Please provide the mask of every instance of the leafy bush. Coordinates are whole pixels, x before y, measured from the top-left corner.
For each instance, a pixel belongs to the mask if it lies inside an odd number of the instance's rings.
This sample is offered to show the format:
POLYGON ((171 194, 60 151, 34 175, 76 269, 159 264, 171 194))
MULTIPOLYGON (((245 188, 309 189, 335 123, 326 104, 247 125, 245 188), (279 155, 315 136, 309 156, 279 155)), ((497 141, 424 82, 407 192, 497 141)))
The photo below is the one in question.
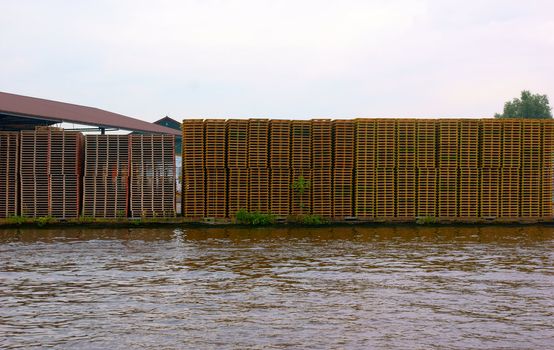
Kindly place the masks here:
POLYGON ((249 212, 244 209, 240 209, 236 214, 236 219, 238 223, 251 225, 258 226, 274 224, 275 222, 275 215, 271 214, 262 213, 256 212, 249 212))
POLYGON ((9 224, 17 225, 21 225, 27 222, 27 218, 23 216, 12 216, 8 218, 7 218, 6 222, 9 224))
POLYGON ((41 217, 38 217, 35 222, 36 222, 37 226, 42 227, 46 226, 48 224, 55 223, 57 220, 54 218, 50 216, 45 216, 41 217))
POLYGON ((435 224, 438 222, 437 218, 430 216, 427 216, 423 217, 418 217, 416 221, 416 224, 421 225, 428 225, 435 224))
POLYGON ((325 218, 319 215, 306 215, 302 217, 302 222, 303 224, 312 225, 320 225, 325 224, 329 222, 328 219, 325 218))

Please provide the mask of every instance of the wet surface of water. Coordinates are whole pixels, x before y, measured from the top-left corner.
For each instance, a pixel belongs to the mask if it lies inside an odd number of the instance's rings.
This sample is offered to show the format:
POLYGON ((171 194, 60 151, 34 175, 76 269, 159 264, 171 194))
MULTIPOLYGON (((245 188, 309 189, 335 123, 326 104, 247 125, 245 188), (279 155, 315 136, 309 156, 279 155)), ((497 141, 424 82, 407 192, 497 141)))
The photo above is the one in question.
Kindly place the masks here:
POLYGON ((439 227, 364 227, 248 229, 240 228, 186 229, 84 229, 0 230, 0 348, 44 348, 119 349, 140 348, 241 349, 546 349, 554 347, 554 227, 439 227))

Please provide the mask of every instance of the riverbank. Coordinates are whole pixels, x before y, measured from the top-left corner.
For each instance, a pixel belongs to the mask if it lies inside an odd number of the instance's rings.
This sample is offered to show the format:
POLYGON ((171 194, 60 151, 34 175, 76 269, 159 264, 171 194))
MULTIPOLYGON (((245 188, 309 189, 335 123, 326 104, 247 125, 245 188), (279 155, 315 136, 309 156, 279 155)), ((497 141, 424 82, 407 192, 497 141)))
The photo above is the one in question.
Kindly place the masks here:
POLYGON ((420 218, 415 221, 411 219, 363 220, 353 218, 349 220, 329 220, 310 222, 306 222, 296 218, 284 219, 257 224, 253 223, 236 222, 235 220, 207 219, 200 221, 181 217, 165 218, 118 218, 114 219, 98 218, 81 218, 64 220, 47 217, 31 218, 13 217, 6 219, 0 219, 0 228, 26 228, 30 227, 39 228, 46 227, 50 228, 63 227, 117 228, 152 227, 241 227, 324 227, 347 226, 483 226, 503 225, 508 226, 542 225, 547 226, 554 225, 554 220, 536 219, 525 219, 513 220, 500 219, 444 220, 433 218, 420 218))

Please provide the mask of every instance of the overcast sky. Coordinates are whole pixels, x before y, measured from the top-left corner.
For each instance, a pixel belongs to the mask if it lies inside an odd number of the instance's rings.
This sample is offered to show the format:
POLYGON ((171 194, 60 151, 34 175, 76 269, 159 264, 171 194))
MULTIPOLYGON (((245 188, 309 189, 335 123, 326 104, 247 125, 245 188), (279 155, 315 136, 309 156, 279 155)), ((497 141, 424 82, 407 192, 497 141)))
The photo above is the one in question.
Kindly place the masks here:
POLYGON ((554 1, 512 0, 419 0, 405 1, 293 0, 103 1, 0 1, 0 91, 33 96, 92 106, 151 121, 167 115, 179 119, 190 117, 214 118, 259 117, 306 119, 316 117, 342 118, 361 117, 487 117, 501 111, 504 102, 519 95, 522 88, 547 95, 554 101, 554 1))

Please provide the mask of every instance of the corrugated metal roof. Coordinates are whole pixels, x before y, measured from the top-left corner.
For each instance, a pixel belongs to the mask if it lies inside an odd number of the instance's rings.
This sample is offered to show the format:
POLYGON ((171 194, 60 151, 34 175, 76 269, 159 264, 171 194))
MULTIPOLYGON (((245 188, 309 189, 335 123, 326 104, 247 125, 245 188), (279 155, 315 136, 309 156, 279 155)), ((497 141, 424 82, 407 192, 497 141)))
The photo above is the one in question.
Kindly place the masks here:
POLYGON ((31 117, 60 122, 65 122, 104 127, 116 128, 133 131, 140 131, 150 133, 159 133, 180 136, 180 131, 115 113, 96 108, 43 99, 1 92, 0 93, 0 113, 4 113, 31 117))

